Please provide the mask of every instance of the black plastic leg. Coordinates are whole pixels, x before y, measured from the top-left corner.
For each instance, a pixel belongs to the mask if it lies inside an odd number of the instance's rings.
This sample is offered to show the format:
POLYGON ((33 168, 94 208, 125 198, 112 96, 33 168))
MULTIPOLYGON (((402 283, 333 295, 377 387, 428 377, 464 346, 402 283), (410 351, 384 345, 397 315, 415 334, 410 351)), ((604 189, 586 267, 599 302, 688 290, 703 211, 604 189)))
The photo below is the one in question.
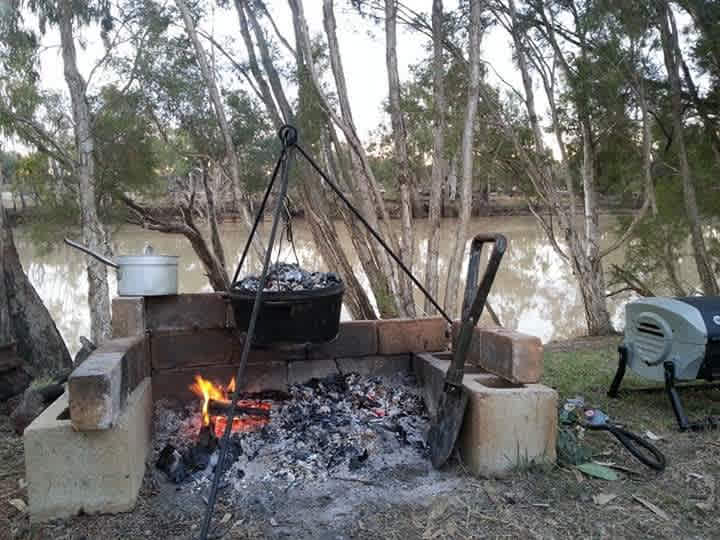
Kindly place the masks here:
POLYGON ((690 426, 688 419, 685 413, 675 386, 675 370, 674 363, 670 361, 664 363, 665 387, 678 423, 680 431, 686 431, 690 426))
POLYGON ((609 397, 614 398, 618 397, 618 393, 619 387, 624 377, 626 371, 628 350, 626 346, 620 345, 618 348, 619 357, 617 370, 607 394, 609 397))

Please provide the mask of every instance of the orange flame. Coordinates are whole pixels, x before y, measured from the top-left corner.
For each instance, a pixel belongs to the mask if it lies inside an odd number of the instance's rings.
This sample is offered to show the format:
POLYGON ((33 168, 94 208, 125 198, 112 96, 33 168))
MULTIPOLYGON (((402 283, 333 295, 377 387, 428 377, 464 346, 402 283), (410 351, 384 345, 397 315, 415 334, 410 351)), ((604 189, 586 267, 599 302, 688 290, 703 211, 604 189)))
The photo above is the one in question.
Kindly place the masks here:
MULTIPOLYGON (((220 386, 210 381, 205 379, 199 375, 195 375, 195 382, 190 386, 190 390, 197 395, 203 398, 203 404, 202 408, 203 418, 203 425, 209 425, 210 421, 208 410, 208 406, 211 399, 216 400, 221 400, 226 399, 227 391, 220 386)), ((234 388, 234 377, 231 383, 234 388)))
MULTIPOLYGON (((209 400, 227 401, 235 390, 235 380, 234 376, 226 387, 206 379, 196 374, 194 383, 189 387, 192 392, 203 399, 202 413, 203 415, 203 425, 210 425, 209 400)), ((232 424, 232 431, 248 431, 266 424, 269 419, 262 417, 251 417, 234 418, 232 424)), ((272 409, 270 403, 251 400, 243 400, 237 403, 241 406, 268 410, 272 409)), ((216 416, 214 420, 216 435, 221 436, 225 428, 226 422, 224 416, 216 416)))

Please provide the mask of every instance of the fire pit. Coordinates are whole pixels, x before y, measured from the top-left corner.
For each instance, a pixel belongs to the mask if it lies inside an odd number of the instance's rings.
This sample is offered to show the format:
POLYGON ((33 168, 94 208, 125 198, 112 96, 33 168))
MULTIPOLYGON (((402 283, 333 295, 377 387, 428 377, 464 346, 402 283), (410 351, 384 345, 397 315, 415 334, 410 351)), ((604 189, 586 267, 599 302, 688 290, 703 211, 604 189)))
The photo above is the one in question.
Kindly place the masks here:
MULTIPOLYGON (((279 343, 322 343, 331 341, 336 338, 338 333, 344 286, 339 277, 334 273, 310 272, 301 268, 297 264, 277 263, 270 267, 266 281, 263 287, 263 299, 253 339, 253 344, 264 345, 279 343)), ((258 276, 250 276, 233 284, 229 295, 233 308, 237 327, 243 329, 248 328, 257 290, 261 285, 258 276)))
MULTIPOLYGON (((389 462, 425 461, 427 457, 425 438, 429 420, 423 400, 412 376, 398 374, 390 378, 366 377, 352 373, 344 375, 336 375, 291 386, 288 395, 265 399, 261 396, 248 396, 239 403, 239 415, 234 421, 225 480, 242 492, 249 483, 268 482, 288 488, 300 484, 356 475, 387 466, 389 462)), ((199 487, 209 482, 217 461, 219 438, 224 428, 223 417, 213 415, 215 404, 222 403, 229 388, 222 388, 198 377, 194 386, 200 396, 197 402, 179 410, 162 401, 156 405, 156 442, 165 441, 156 465, 172 481, 179 484, 190 482, 199 487)))

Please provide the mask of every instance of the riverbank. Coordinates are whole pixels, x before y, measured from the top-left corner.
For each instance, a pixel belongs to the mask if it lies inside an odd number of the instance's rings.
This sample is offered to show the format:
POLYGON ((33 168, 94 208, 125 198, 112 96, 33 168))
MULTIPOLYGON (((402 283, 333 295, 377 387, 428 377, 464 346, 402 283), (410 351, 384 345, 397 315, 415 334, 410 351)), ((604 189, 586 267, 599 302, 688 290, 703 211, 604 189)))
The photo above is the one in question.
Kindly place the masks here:
MULTIPOLYGON (((717 512, 716 487, 720 472, 717 433, 679 433, 664 392, 635 394, 626 390, 649 384, 630 373, 624 382, 622 399, 610 400, 605 393, 615 371, 618 336, 588 344, 588 337, 553 343, 546 348, 544 383, 558 390, 561 402, 570 397, 583 396, 587 404, 602 409, 633 432, 643 434, 649 430, 661 439, 653 442, 667 456, 667 470, 658 474, 641 465, 612 437, 605 433, 586 432, 585 439, 597 460, 611 465, 620 477, 612 482, 586 476, 573 467, 561 466, 541 470, 528 464, 506 479, 479 479, 466 474, 461 463, 454 462, 448 473, 462 476, 458 489, 419 497, 416 503, 377 502, 348 508, 323 525, 314 517, 323 514, 332 502, 322 498, 307 502, 307 517, 299 521, 291 511, 270 513, 257 505, 229 506, 220 499, 216 512, 229 526, 223 540, 279 538, 277 525, 295 530, 295 538, 371 539, 384 538, 473 538, 477 537, 544 538, 715 538, 720 525, 717 512)), ((178 508, 168 511, 151 473, 147 473, 138 505, 132 512, 113 516, 83 516, 30 528, 27 516, 9 502, 14 499, 27 500, 23 480, 22 439, 13 434, 7 417, 11 404, 0 405, 0 530, 12 539, 33 540, 56 539, 153 538, 187 540, 197 535, 200 519, 178 508)), ((688 391, 686 402, 689 415, 695 419, 710 413, 718 414, 719 389, 688 391)))

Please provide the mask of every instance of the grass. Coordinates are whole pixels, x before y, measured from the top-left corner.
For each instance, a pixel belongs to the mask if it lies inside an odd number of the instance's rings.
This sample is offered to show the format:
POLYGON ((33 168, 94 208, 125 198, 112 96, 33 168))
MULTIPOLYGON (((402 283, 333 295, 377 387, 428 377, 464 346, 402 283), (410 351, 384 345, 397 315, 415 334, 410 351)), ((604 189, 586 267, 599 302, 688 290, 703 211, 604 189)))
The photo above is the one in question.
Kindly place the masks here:
MULTIPOLYGON (((545 354, 543 384, 557 389, 561 401, 577 396, 582 396, 587 406, 598 408, 610 416, 613 421, 627 425, 633 430, 643 432, 647 430, 664 432, 677 428, 676 420, 662 383, 641 378, 628 369, 621 385, 619 398, 608 398, 607 393, 617 367, 617 357, 616 340, 603 347, 592 349, 548 350, 545 354), (638 388, 657 387, 657 392, 637 392, 638 388)), ((690 420, 699 420, 709 415, 720 415, 720 388, 682 388, 679 395, 690 420)))

